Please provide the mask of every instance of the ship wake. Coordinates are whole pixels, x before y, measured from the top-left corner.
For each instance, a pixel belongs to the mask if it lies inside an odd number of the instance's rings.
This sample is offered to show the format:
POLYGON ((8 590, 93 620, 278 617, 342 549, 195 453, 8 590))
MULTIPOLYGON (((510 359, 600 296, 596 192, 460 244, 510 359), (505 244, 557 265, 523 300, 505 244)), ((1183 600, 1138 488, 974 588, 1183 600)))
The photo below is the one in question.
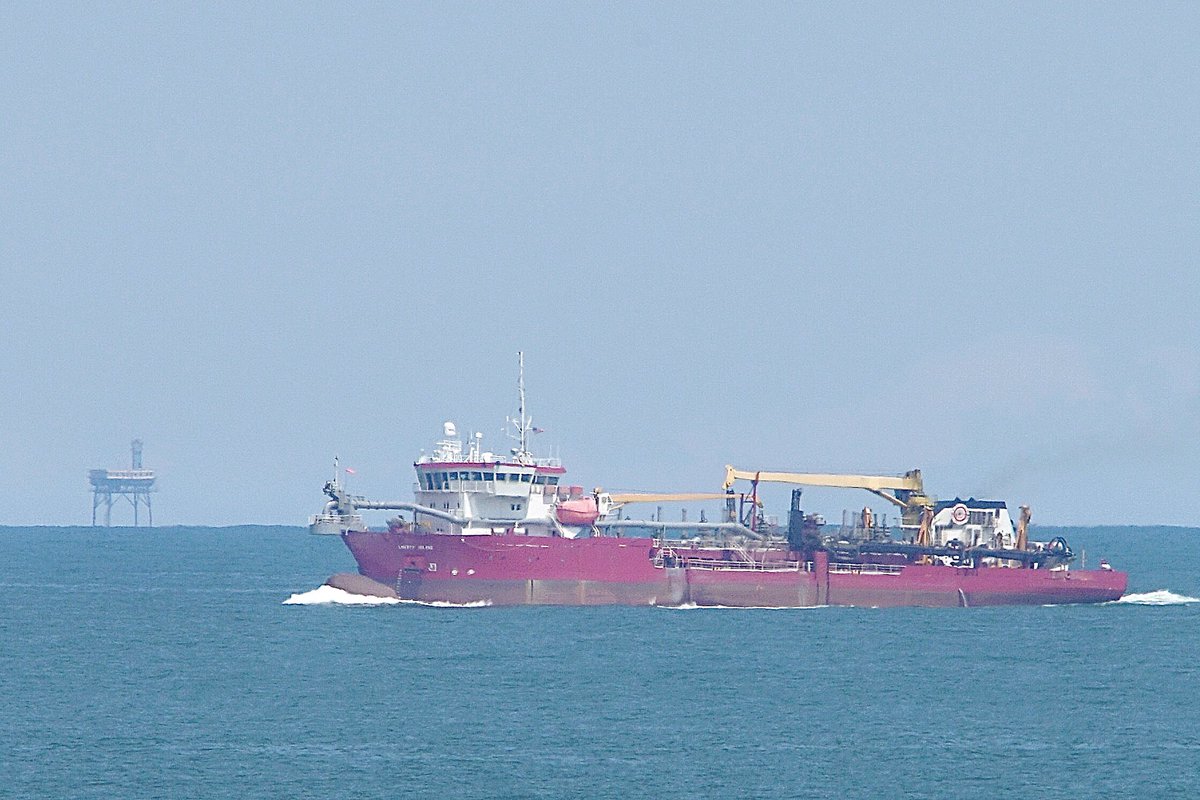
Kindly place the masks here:
POLYGON ((829 608, 830 606, 823 605, 819 606, 741 606, 719 605, 703 605, 690 602, 676 605, 657 605, 653 607, 671 610, 696 610, 700 609, 723 610, 807 610, 819 608, 829 608))
POLYGON ((288 605, 331 605, 364 606, 404 605, 444 608, 480 608, 492 605, 490 601, 483 601, 463 603, 456 603, 437 601, 406 600, 397 598, 355 594, 327 584, 323 584, 315 589, 305 592, 292 595, 281 604, 288 605))
POLYGON ((396 605, 401 603, 400 599, 392 598, 354 594, 327 584, 323 584, 315 589, 305 592, 291 595, 288 599, 283 601, 283 605, 350 605, 359 606, 396 605))
POLYGON ((1111 604, 1125 604, 1158 606, 1175 605, 1183 605, 1200 603, 1200 598, 1191 597, 1174 593, 1169 590, 1164 589, 1143 593, 1127 594, 1111 604))

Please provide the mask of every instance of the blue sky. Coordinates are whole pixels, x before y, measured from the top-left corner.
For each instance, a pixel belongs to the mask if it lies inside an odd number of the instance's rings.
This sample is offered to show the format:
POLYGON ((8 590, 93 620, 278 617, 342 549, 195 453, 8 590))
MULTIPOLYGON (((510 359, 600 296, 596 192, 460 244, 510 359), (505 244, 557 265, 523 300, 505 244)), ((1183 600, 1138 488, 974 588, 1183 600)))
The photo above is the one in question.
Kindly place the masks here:
MULTIPOLYGON (((85 522, 91 518, 86 469, 127 463, 129 439, 144 438, 146 464, 159 470, 158 523, 302 522, 316 509, 333 454, 356 469, 356 489, 378 497, 410 494, 412 461, 450 418, 500 447, 499 426, 514 407, 516 350, 525 350, 533 417, 581 485, 628 489, 706 490, 718 486, 726 462, 747 468, 894 473, 921 466, 933 494, 987 496, 1031 504, 1040 523, 1200 523, 1192 491, 1200 483, 1199 140, 1200 8, 1193 4, 295 4, 6 5, 0 12, 0 269, 7 307, 0 319, 0 467, 13 498, 0 511, 0 524, 85 522)), ((807 506, 835 517, 870 496, 810 490, 807 506)))

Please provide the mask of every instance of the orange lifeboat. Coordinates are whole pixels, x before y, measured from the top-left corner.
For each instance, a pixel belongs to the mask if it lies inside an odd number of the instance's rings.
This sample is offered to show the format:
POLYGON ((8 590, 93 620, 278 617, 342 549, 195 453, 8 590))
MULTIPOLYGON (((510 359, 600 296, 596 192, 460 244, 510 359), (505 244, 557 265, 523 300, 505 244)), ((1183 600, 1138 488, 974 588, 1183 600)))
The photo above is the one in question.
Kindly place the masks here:
POLYGON ((566 525, 592 525, 597 519, 599 514, 595 499, 589 498, 561 501, 556 508, 556 517, 559 523, 566 525))

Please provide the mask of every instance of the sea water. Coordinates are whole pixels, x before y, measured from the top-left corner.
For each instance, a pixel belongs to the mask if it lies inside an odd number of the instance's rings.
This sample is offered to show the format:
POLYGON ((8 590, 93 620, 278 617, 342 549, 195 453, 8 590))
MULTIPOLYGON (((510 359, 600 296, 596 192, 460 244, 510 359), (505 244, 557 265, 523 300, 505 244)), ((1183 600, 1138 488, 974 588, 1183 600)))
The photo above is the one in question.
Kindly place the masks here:
POLYGON ((556 798, 560 797, 967 798, 1200 797, 1200 569, 1200 528, 1038 529, 1039 537, 1063 533, 1094 567, 1101 557, 1130 572, 1130 597, 1112 605, 1059 607, 746 610, 690 608, 438 607, 375 601, 319 587, 327 575, 355 567, 337 538, 311 536, 298 527, 125 529, 0 528, 0 797, 61 798, 556 798))

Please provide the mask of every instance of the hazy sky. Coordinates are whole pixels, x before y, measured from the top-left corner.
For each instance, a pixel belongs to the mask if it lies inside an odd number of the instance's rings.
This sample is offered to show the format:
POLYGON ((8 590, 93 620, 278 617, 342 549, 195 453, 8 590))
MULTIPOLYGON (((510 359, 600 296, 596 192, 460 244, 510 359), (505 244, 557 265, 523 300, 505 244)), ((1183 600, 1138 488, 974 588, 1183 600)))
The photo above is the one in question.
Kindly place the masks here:
MULTIPOLYGON (((515 410, 516 351, 525 349, 532 415, 579 484, 617 489, 717 489, 727 462, 743 468, 899 472, 919 465, 933 494, 990 496, 1033 505, 1035 523, 1200 523, 1200 270, 1200 4, 822 4, 439 4, 4 4, 0 10, 0 263, 5 312, 0 317, 0 465, 8 492, 0 524, 89 522, 88 468, 127 465, 129 439, 144 438, 146 463, 160 472, 156 523, 305 523, 336 453, 357 470, 354 488, 375 497, 411 497, 412 461, 451 418, 500 450, 503 418, 515 410)), ((871 496, 812 490, 806 505, 834 517, 871 496)))

